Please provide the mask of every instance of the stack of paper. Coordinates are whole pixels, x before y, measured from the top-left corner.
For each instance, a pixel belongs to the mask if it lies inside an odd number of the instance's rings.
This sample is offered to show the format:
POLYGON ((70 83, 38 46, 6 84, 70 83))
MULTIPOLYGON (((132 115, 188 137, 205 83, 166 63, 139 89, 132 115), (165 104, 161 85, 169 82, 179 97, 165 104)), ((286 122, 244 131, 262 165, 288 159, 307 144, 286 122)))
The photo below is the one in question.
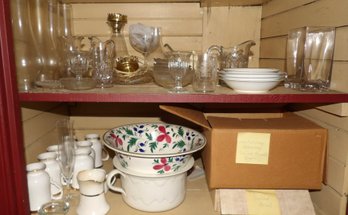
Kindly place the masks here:
POLYGON ((215 209, 223 215, 294 215, 315 215, 314 207, 311 200, 308 190, 254 190, 232 189, 218 189, 214 191, 215 199, 215 209))

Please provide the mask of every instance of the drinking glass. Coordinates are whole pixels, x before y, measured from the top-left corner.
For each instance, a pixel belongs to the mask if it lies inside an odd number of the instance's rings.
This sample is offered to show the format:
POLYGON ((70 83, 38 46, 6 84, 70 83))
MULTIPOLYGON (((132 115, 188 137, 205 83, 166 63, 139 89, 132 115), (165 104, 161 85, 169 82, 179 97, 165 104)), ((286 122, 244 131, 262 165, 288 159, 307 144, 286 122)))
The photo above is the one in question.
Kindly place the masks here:
POLYGON ((175 81, 175 84, 173 88, 168 91, 171 93, 183 93, 187 92, 185 88, 183 86, 183 78, 187 72, 189 72, 192 68, 190 61, 192 53, 193 52, 176 51, 172 53, 172 54, 169 58, 168 62, 168 66, 170 74, 172 75, 175 81))
POLYGON ((160 32, 160 28, 158 27, 151 27, 145 26, 141 24, 134 24, 129 27, 129 40, 131 45, 134 49, 142 54, 144 58, 144 69, 147 70, 148 68, 148 59, 149 54, 156 50, 159 47, 161 39, 160 32))
POLYGON ((58 148, 58 155, 57 159, 61 170, 63 180, 66 185, 66 193, 64 196, 65 201, 69 202, 72 198, 72 194, 70 193, 73 174, 73 171, 75 159, 75 142, 73 137, 72 126, 72 122, 68 119, 65 119, 57 121, 58 139, 59 143, 58 148))

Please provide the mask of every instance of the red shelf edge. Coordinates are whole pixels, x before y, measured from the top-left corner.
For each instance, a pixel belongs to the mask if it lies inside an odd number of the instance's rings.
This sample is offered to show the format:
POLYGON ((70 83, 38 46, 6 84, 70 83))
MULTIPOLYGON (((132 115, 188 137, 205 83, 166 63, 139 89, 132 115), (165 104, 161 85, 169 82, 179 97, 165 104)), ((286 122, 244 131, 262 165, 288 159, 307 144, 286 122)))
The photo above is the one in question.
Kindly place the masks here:
POLYGON ((348 94, 344 93, 339 93, 321 94, 317 93, 309 94, 217 94, 177 94, 143 93, 145 94, 133 93, 112 94, 104 93, 19 93, 19 100, 22 102, 117 102, 140 103, 339 103, 348 102, 348 94))

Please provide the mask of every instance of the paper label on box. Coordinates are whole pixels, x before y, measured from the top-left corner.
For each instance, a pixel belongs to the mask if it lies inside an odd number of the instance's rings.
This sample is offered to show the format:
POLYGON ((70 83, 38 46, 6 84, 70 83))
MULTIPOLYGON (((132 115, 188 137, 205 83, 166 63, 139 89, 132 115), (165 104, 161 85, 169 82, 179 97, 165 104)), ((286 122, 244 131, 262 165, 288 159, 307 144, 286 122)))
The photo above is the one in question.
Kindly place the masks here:
POLYGON ((236 162, 237 163, 250 164, 254 164, 267 165, 269 156, 270 138, 271 134, 269 133, 263 133, 243 132, 239 132, 237 136, 236 162))
POLYGON ((269 215, 281 215, 281 212, 279 202, 277 198, 276 192, 273 190, 246 190, 246 194, 248 206, 248 214, 269 215))

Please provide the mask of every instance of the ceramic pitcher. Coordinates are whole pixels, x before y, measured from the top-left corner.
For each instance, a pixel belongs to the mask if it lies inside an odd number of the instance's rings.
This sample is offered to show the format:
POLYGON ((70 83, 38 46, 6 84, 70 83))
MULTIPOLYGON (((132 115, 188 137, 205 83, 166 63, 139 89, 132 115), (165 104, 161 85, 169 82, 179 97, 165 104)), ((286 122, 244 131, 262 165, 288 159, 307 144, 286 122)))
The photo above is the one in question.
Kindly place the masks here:
POLYGON ((105 170, 101 169, 94 169, 90 170, 85 170, 78 173, 77 179, 79 184, 80 190, 80 200, 77 209, 77 215, 104 215, 109 211, 110 207, 106 200, 105 196, 106 188, 105 189, 106 174, 105 170))

